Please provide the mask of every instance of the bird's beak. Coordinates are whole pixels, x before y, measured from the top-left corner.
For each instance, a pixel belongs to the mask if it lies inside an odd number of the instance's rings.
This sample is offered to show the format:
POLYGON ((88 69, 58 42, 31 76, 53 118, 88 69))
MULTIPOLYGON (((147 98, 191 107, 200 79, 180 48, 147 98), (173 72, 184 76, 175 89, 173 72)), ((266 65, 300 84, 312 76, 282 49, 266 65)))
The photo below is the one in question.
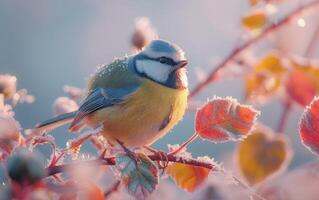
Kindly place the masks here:
POLYGON ((177 69, 185 67, 188 63, 188 61, 187 60, 183 60, 179 62, 176 66, 177 69))

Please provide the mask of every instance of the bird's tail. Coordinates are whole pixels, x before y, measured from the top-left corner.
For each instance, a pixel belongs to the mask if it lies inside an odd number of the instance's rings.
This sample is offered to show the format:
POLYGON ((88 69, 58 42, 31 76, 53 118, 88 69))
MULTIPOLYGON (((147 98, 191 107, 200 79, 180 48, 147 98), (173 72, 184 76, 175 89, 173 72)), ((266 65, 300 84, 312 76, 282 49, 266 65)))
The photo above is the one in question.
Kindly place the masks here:
POLYGON ((72 112, 59 115, 55 117, 45 121, 37 125, 36 126, 36 130, 39 131, 50 131, 63 125, 67 123, 68 123, 72 122, 75 116, 77 111, 72 112))

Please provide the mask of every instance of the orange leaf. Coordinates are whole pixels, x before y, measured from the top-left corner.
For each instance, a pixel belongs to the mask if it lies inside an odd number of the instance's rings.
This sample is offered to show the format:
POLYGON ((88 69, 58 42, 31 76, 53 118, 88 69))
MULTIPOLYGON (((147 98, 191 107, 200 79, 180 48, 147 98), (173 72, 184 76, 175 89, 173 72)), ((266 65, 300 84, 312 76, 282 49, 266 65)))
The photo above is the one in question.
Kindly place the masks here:
POLYGON ((249 30, 254 30, 261 29, 267 22, 267 16, 265 12, 261 11, 254 11, 254 12, 249 14, 249 15, 243 17, 241 20, 242 25, 248 29, 249 30))
POLYGON ((316 153, 318 156, 319 152, 319 98, 315 97, 310 105, 306 107, 306 108, 301 118, 299 131, 301 139, 303 143, 310 151, 316 153))
POLYGON ((255 131, 244 140, 240 142, 238 147, 237 156, 240 171, 245 178, 249 184, 254 185, 263 181, 270 176, 284 168, 290 157, 290 152, 287 146, 286 139, 280 136, 273 135, 271 132, 264 129, 259 129, 255 131))
POLYGON ((187 191, 190 192, 194 191, 199 186, 207 179, 210 170, 206 168, 195 166, 179 163, 171 163, 167 168, 167 169, 166 173, 173 178, 173 179, 178 186, 187 191))
POLYGON ((215 98, 204 105, 204 106, 200 108, 196 114, 195 125, 195 129, 198 134, 202 137, 211 141, 218 142, 232 140, 236 141, 242 139, 248 135, 252 128, 256 120, 257 116, 260 113, 251 107, 246 105, 242 105, 238 103, 236 99, 228 97, 229 98, 215 98))

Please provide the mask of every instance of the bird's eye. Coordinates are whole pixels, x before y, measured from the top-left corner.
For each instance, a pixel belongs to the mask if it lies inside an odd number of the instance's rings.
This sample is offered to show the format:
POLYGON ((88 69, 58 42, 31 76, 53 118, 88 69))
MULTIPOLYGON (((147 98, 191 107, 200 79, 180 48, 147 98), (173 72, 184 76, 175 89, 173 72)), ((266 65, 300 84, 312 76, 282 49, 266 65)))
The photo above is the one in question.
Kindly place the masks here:
POLYGON ((157 60, 161 63, 170 65, 174 65, 174 61, 172 59, 165 57, 161 57, 157 60))
POLYGON ((167 63, 167 58, 163 57, 160 57, 159 60, 160 63, 167 63))

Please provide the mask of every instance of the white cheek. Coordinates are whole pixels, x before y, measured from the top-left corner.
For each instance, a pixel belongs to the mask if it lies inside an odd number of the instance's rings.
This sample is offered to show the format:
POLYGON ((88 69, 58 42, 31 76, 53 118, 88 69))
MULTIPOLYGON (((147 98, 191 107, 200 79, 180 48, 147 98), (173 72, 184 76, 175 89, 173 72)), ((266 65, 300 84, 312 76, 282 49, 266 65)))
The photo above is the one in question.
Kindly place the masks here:
POLYGON ((138 72, 146 74, 146 75, 156 81, 161 82, 166 82, 168 78, 171 71, 172 71, 172 67, 168 65, 160 63, 155 61, 149 60, 137 60, 136 63, 136 67, 138 71, 138 72))

